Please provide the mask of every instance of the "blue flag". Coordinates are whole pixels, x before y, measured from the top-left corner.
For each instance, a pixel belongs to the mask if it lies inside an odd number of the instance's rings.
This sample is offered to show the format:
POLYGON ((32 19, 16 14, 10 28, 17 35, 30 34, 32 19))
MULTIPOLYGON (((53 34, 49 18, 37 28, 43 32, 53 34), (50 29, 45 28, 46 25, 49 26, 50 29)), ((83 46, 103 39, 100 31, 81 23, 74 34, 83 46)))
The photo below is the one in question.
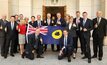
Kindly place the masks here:
POLYGON ((59 41, 62 36, 62 32, 63 28, 58 26, 48 26, 47 29, 48 27, 48 31, 46 35, 41 35, 43 40, 43 43, 46 44, 59 44, 59 41))

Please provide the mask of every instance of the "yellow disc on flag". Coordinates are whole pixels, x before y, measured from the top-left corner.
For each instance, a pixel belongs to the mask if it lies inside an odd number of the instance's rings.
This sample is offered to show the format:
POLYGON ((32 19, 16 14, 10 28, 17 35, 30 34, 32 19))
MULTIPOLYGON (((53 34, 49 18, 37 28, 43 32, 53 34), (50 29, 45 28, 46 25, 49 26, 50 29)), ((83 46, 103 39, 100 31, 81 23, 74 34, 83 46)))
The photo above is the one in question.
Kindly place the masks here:
POLYGON ((60 30, 56 30, 52 33, 52 37, 55 39, 60 39, 62 36, 62 31, 60 30))

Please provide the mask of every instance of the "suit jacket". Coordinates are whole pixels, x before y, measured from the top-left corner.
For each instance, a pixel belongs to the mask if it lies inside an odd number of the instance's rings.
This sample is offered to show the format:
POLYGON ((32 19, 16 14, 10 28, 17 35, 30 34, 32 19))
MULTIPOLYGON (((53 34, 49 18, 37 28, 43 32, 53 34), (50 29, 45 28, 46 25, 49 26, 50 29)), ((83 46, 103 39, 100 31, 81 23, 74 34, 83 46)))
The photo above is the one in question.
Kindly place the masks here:
POLYGON ((69 31, 69 35, 73 37, 76 37, 76 32, 77 26, 75 27, 74 28, 73 24, 77 25, 74 23, 72 23, 72 25, 70 29, 69 30, 69 25, 68 23, 66 27, 69 31))
POLYGON ((0 29, 0 37, 5 37, 6 31, 5 32, 6 25, 8 22, 6 19, 5 22, 1 19, 0 20, 0 28, 2 25, 2 29, 0 29))
POLYGON ((42 41, 41 43, 40 39, 41 38, 39 34, 37 39, 35 35, 36 34, 32 34, 28 36, 28 43, 31 44, 32 49, 33 48, 38 48, 41 44, 42 46, 42 41))
POLYGON ((51 18, 50 20, 50 24, 48 24, 47 18, 45 21, 44 19, 43 25, 46 26, 54 26, 55 24, 55 23, 51 18), (45 22, 46 20, 46 23, 44 23, 45 22), (52 22, 53 22, 53 23, 52 24, 52 22))
POLYGON ((80 24, 83 20, 84 19, 80 17, 79 21, 80 19, 80 23, 77 24, 76 22, 76 18, 74 18, 73 22, 75 23, 77 27, 77 31, 80 31, 80 24))
POLYGON ((17 24, 18 23, 14 22, 14 26, 12 30, 11 27, 11 22, 8 22, 6 25, 7 31, 6 32, 6 36, 9 38, 16 38, 17 36, 17 32, 16 28, 17 24))
POLYGON ((84 26, 83 24, 83 20, 80 24, 80 29, 83 37, 84 36, 86 39, 88 37, 89 39, 91 35, 90 32, 92 30, 93 26, 92 27, 93 23, 92 25, 92 20, 91 20, 87 18, 87 19, 84 26), (86 28, 88 30, 84 32, 83 29, 86 28))
POLYGON ((33 24, 31 20, 30 22, 28 23, 34 27, 37 27, 36 21, 33 22, 33 24))
MULTIPOLYGON (((67 44, 66 48, 71 48, 69 49, 73 50, 73 41, 72 36, 71 38, 68 34, 67 40, 67 44)), ((64 37, 63 35, 61 39, 60 40, 60 44, 59 42, 60 48, 61 50, 64 46, 64 37)))
POLYGON ((96 17, 95 19, 93 19, 93 32, 92 36, 95 37, 97 36, 95 35, 97 35, 102 38, 102 37, 106 36, 106 32, 107 28, 106 30, 107 20, 105 18, 101 18, 101 20, 99 24, 98 23, 98 22, 96 17), (97 24, 98 24, 98 26, 97 28, 94 27, 96 23, 97 24))
MULTIPOLYGON (((36 20, 35 24, 36 22, 36 27, 39 27, 37 20, 36 20)), ((41 21, 41 26, 43 26, 43 21, 41 21)))
POLYGON ((65 27, 66 25, 66 23, 64 19, 62 18, 60 18, 59 22, 60 20, 61 24, 57 24, 57 21, 58 19, 55 20, 55 24, 58 26, 65 27))

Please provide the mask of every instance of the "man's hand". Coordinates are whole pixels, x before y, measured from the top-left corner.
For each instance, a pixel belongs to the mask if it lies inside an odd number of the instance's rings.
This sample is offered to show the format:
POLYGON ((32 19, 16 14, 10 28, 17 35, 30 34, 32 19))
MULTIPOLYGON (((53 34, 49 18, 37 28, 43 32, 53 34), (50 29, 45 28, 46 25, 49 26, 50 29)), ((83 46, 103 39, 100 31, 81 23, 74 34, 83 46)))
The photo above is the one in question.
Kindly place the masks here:
POLYGON ((46 23, 46 21, 43 22, 46 23))
POLYGON ((76 27, 76 24, 73 24, 73 27, 76 27))
POLYGON ((40 41, 43 42, 42 38, 40 38, 40 41))
POLYGON ((61 56, 63 53, 61 49, 59 55, 61 56))
POLYGON ((52 23, 54 23, 53 20, 52 23))
POLYGON ((7 28, 5 26, 5 32, 7 32, 7 28))
POLYGON ((84 28, 83 31, 86 32, 87 30, 88 29, 84 28))
POLYGON ((0 29, 3 29, 2 25, 1 27, 0 25, 0 29))
POLYGON ((57 24, 61 24, 62 23, 58 21, 57 24))
POLYGON ((98 26, 96 23, 94 27, 97 28, 98 26))
POLYGON ((16 30, 18 30, 18 24, 16 27, 16 30))

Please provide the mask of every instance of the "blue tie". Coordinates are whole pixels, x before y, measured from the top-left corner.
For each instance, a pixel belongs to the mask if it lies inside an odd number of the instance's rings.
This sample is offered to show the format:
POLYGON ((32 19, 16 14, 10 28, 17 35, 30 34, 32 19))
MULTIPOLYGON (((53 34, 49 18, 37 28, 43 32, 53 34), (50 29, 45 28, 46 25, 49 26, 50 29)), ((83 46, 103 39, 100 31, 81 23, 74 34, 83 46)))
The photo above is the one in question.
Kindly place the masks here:
POLYGON ((67 38, 65 36, 64 41, 65 39, 64 44, 66 48, 67 45, 67 38))
POLYGON ((83 22, 83 26, 85 26, 86 21, 84 19, 83 22))

